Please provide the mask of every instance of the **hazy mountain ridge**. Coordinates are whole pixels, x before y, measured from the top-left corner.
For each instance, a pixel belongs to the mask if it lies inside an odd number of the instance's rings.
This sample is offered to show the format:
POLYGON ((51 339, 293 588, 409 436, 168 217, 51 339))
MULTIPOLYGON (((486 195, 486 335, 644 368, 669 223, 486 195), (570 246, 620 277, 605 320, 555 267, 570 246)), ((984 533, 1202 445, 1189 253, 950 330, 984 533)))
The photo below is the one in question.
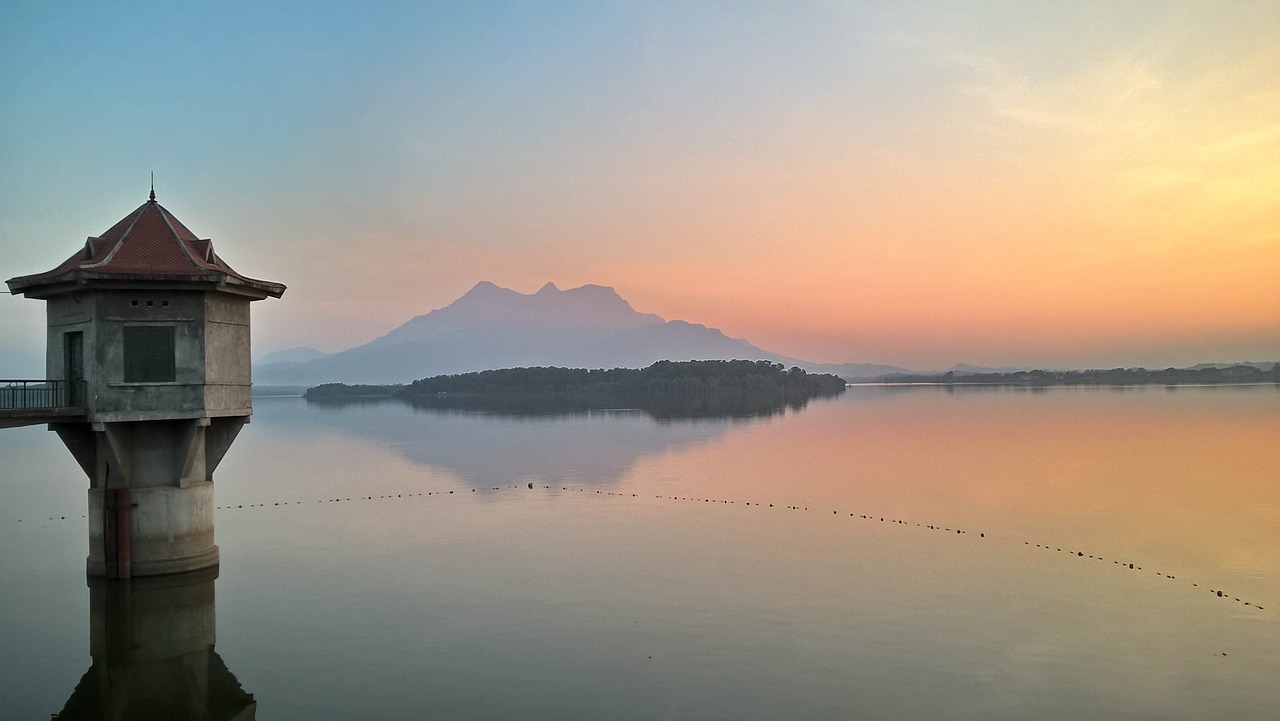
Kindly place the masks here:
POLYGON ((958 375, 966 374, 1007 373, 1029 370, 1032 368, 1014 366, 992 367, 979 366, 965 363, 957 363, 947 370, 958 375))
POLYGON ((254 362, 258 364, 265 365, 277 363, 305 363, 323 357, 329 354, 311 347, 299 346, 268 353, 254 362))
POLYGON ((660 360, 762 360, 800 366, 808 371, 863 378, 909 370, 893 366, 854 364, 814 364, 761 349, 743 339, 730 338, 717 329, 680 320, 668 321, 654 314, 638 312, 612 288, 593 284, 562 291, 549 282, 534 294, 523 294, 483 280, 451 304, 416 317, 365 345, 303 361, 285 350, 271 355, 285 362, 258 363, 254 368, 254 381, 263 385, 312 385, 321 383, 376 384, 405 383, 429 376, 516 367, 555 366, 575 368, 642 368, 660 360))
POLYGON ((367 345, 380 347, 484 327, 515 331, 533 327, 602 328, 660 325, 665 321, 657 315, 638 313, 610 287, 589 285, 562 291, 552 283, 547 283, 535 294, 522 294, 486 281, 481 281, 465 294, 447 306, 413 318, 367 345))
POLYGON ((1226 363, 1201 363, 1188 367, 1187 370, 1199 370, 1216 368, 1220 369, 1238 366, 1244 366, 1253 368, 1264 371, 1274 370, 1280 363, 1276 362, 1265 362, 1243 361, 1242 362, 1226 363))

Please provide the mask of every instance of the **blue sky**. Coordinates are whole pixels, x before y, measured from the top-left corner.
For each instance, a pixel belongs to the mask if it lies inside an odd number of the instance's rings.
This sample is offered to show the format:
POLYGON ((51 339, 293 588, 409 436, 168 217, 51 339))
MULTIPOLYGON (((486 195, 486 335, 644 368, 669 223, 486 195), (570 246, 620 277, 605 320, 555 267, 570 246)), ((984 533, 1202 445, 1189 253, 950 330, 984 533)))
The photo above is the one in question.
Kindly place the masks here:
MULTIPOLYGON (((866 361, 935 368, 957 362, 1060 366, 1146 364, 1280 358, 1280 235, 1280 12, 1268 2, 1198 3, 64 3, 8 2, 0 13, 0 266, 5 278, 48 269, 145 200, 151 170, 160 201, 244 273, 289 284, 285 299, 255 305, 255 351, 310 345, 333 351, 366 341, 455 298, 481 279, 531 293, 544 283, 612 285, 639 310, 707 324, 775 351, 821 361, 866 361)), ((42 310, 35 301, 0 300, 0 359, 30 359, 42 345, 42 310)))

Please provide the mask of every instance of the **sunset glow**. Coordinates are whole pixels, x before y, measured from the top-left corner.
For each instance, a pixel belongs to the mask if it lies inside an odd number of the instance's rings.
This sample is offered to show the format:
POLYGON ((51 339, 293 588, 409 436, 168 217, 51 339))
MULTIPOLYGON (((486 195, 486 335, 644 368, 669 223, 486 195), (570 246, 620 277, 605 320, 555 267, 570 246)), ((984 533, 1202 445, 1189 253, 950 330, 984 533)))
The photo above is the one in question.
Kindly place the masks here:
MULTIPOLYGON (((285 301, 256 310, 255 354, 303 344, 333 351, 366 342, 488 280, 529 294, 550 280, 563 289, 589 283, 612 286, 638 310, 713 326, 775 352, 815 361, 888 363, 925 370, 963 362, 994 366, 1099 367, 1280 359, 1280 13, 1268 2, 1142 3, 702 5, 679 3, 419 7, 417 3, 380 5, 378 12, 272 3, 148 10, 146 23, 118 8, 17 3, 0 12, 0 252, 5 278, 47 270, 144 200, 153 169, 159 199, 201 237, 211 237, 236 270, 289 284, 285 301)), ((0 359, 16 363, 43 352, 42 308, 19 298, 0 299, 0 359)))

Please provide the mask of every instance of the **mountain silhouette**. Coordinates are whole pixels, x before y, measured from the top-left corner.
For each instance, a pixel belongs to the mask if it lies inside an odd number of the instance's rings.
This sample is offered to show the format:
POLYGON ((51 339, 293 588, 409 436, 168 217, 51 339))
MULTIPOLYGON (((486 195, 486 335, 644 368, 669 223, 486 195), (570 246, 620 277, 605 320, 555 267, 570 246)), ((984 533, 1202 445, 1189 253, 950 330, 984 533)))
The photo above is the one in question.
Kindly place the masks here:
POLYGON ((545 366, 585 368, 646 367, 659 360, 765 360, 799 366, 807 370, 859 377, 906 371, 897 367, 856 364, 834 365, 813 364, 761 349, 745 340, 732 338, 714 328, 637 311, 612 288, 592 284, 562 291, 550 282, 534 294, 523 294, 483 280, 451 304, 413 318, 370 343, 305 361, 262 363, 254 367, 254 382, 260 385, 311 385, 330 382, 353 384, 395 384, 432 376, 503 368, 545 366))

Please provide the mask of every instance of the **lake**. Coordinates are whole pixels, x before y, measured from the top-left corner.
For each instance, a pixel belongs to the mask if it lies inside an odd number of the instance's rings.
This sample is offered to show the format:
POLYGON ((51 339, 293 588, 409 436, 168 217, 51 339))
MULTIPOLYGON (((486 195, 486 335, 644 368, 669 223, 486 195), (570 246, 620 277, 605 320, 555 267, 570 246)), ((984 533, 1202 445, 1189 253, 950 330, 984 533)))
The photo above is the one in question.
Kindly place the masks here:
POLYGON ((0 714, 5 718, 96 718, 109 707, 121 718, 304 719, 654 719, 1276 719, 1280 699, 1280 392, 1276 387, 1000 388, 854 386, 841 396, 762 417, 660 421, 638 410, 531 416, 418 409, 394 402, 321 407, 296 398, 263 398, 215 476, 220 573, 119 586, 85 583, 87 481, 54 435, 41 427, 0 430, 0 714))

